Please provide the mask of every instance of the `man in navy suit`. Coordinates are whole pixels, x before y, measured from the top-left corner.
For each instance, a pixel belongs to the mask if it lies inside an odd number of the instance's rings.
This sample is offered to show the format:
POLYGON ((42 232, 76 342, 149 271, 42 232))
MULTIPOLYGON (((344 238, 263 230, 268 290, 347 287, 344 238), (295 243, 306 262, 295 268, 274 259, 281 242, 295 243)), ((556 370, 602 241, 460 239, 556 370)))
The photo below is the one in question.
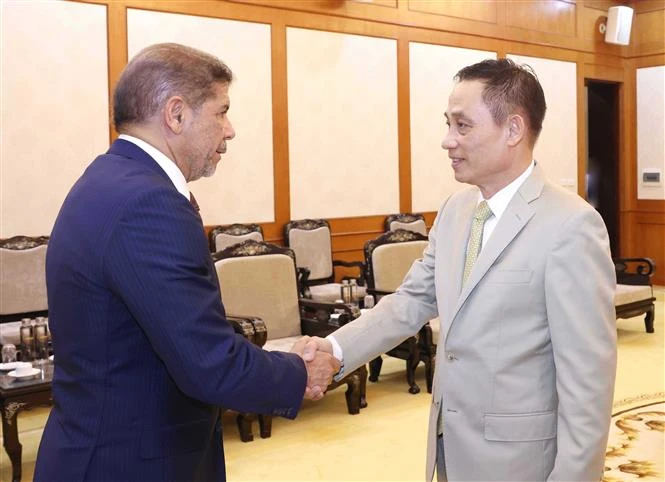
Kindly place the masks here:
POLYGON ((227 321, 201 218, 191 200, 187 182, 212 175, 234 132, 228 117, 231 72, 225 64, 206 53, 176 44, 161 44, 146 48, 129 63, 119 79, 114 96, 114 123, 120 135, 107 152, 94 160, 68 194, 55 223, 49 245, 46 267, 50 323, 57 360, 53 382, 54 406, 46 425, 37 458, 35 474, 36 481, 66 480, 123 481, 226 480, 218 407, 294 418, 305 396, 318 399, 340 365, 328 355, 306 363, 298 353, 266 352, 237 335, 227 321))

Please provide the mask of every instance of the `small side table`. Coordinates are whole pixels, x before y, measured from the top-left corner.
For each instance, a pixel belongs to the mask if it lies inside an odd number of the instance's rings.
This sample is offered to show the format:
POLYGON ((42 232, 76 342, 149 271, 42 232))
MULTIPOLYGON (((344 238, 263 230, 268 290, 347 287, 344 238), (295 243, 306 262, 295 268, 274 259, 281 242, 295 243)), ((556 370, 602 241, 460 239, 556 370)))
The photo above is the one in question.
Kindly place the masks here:
POLYGON ((53 373, 53 362, 48 362, 35 368, 41 368, 41 373, 33 378, 25 380, 14 379, 3 372, 0 375, 0 414, 2 418, 3 443, 12 465, 12 482, 19 482, 21 478, 22 448, 18 436, 17 415, 22 410, 31 409, 37 406, 51 405, 52 401, 51 384, 53 373))

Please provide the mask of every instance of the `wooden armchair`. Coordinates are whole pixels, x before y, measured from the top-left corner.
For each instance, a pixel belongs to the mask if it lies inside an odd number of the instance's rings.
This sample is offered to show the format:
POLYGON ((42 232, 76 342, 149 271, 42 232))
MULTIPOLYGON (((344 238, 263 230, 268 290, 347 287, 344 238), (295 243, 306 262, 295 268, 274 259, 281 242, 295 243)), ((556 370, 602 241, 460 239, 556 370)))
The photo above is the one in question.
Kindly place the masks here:
MULTIPOLYGON (((397 290, 414 261, 422 257, 422 253, 428 243, 427 236, 407 230, 400 229, 387 232, 376 238, 365 243, 364 249, 365 261, 367 268, 366 277, 368 286, 367 292, 374 295, 378 299, 397 290)), ((420 361, 425 363, 428 392, 432 392, 433 368, 435 364, 435 342, 430 325, 426 324, 415 337, 411 337, 385 354, 406 360, 406 375, 410 393, 415 394, 421 392, 415 381, 415 371, 420 361)), ((369 381, 377 382, 382 364, 382 357, 377 357, 369 363, 370 369, 369 381)))
POLYGON ((332 254, 331 231, 329 223, 323 219, 302 219, 288 222, 284 228, 284 235, 285 243, 294 251, 298 268, 308 269, 308 276, 304 278, 305 284, 303 292, 303 296, 319 302, 333 302, 341 298, 340 289, 342 284, 334 282, 334 268, 340 266, 352 268, 357 268, 359 272, 357 297, 361 299, 365 296, 364 267, 362 262, 356 261, 350 262, 333 259, 332 254))
POLYGON ((401 213, 397 214, 393 214, 386 217, 384 221, 384 232, 393 231, 398 229, 402 229, 419 233, 423 235, 427 235, 427 229, 425 220, 423 214, 413 213, 401 213))
MULTIPOLYGON (((325 336, 359 315, 358 310, 348 305, 324 303, 299 298, 295 256, 292 250, 267 243, 248 240, 214 254, 213 258, 219 280, 222 299, 227 312, 235 314, 250 314, 253 319, 259 318, 265 322, 265 342, 262 346, 267 350, 290 351, 293 344, 303 335, 325 336)), ((346 398, 348 414, 356 414, 367 405, 365 401, 367 370, 364 366, 328 386, 328 391, 342 385, 347 385, 346 398)), ((271 416, 260 414, 261 437, 269 437, 271 430, 271 416)), ((244 439, 249 439, 246 434, 251 434, 252 416, 242 418, 244 439)))
POLYGON ((214 226, 209 234, 209 239, 210 249, 212 253, 220 251, 228 247, 246 240, 251 239, 258 241, 264 241, 263 231, 260 225, 254 224, 237 224, 214 226))
MULTIPOLYGON (((264 321, 259 318, 253 317, 243 317, 227 315, 227 319, 233 327, 235 332, 243 336, 251 342, 261 347, 265 344, 267 337, 267 332, 264 321)), ((250 413, 240 413, 230 410, 228 411, 236 414, 236 421, 241 440, 245 442, 253 441, 252 424, 255 419, 259 420, 260 433, 262 438, 270 437, 270 418, 263 415, 250 413)))
POLYGON ((651 282, 651 277, 655 269, 655 264, 650 258, 614 258, 617 281, 617 288, 614 301, 617 318, 629 318, 645 314, 645 327, 647 333, 654 333, 654 327, 655 299, 651 282))
POLYGON ((35 318, 41 316, 47 316, 48 311, 45 271, 45 264, 47 245, 49 238, 45 236, 38 237, 16 236, 11 238, 0 240, 0 323, 19 321, 23 318, 35 318))

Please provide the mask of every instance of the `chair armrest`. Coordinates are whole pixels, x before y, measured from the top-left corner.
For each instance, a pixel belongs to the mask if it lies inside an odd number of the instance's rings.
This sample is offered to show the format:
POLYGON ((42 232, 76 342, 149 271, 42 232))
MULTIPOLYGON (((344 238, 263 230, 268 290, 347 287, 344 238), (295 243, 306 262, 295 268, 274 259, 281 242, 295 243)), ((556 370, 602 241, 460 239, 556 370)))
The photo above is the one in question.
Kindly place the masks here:
POLYGON ((304 335, 324 337, 331 333, 341 326, 356 318, 360 315, 359 309, 352 305, 341 303, 324 303, 301 298, 299 301, 302 333, 304 335))
POLYGON ((337 266, 347 267, 350 268, 354 268, 354 267, 359 269, 359 275, 356 279, 357 279, 360 286, 365 286, 365 278, 366 266, 364 262, 358 261, 353 261, 333 260, 333 268, 337 266))
MULTIPOLYGON (((392 294, 395 292, 393 291, 384 291, 367 288, 366 292, 369 294, 373 295, 376 297, 381 297, 392 294)), ((377 301, 378 303, 378 298, 377 301)))
POLYGON ((435 346, 436 344, 430 324, 427 322, 419 331, 417 336, 419 343, 422 348, 426 348, 435 346))
POLYGON ((243 316, 227 314, 226 318, 233 327, 235 332, 243 336, 258 346, 263 346, 267 340, 267 329, 265 323, 261 318, 250 316, 243 316))
POLYGON ((655 262, 649 258, 614 258, 615 269, 616 273, 617 283, 631 285, 640 285, 651 286, 650 278, 655 270, 655 262))

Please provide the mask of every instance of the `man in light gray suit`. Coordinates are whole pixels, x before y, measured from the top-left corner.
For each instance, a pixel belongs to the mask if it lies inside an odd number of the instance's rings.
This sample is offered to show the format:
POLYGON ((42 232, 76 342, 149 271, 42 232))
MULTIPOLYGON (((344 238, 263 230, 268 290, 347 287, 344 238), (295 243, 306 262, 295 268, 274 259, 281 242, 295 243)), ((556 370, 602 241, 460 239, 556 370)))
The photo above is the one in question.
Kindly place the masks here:
POLYGON ((451 195, 440 209, 422 259, 415 262, 397 292, 382 299, 375 308, 325 339, 311 339, 305 350, 307 357, 317 349, 332 353, 343 362, 343 371, 351 371, 416 333, 426 321, 439 315, 441 326, 429 426, 426 481, 432 480, 436 464, 438 480, 531 481, 543 480, 596 481, 602 477, 615 378, 616 358, 616 332, 613 302, 615 277, 606 228, 599 214, 581 198, 547 181, 533 157, 533 148, 541 130, 546 108, 543 90, 531 70, 503 59, 484 61, 460 70, 445 116, 450 129, 441 146, 447 150, 457 180, 476 186, 451 195))

